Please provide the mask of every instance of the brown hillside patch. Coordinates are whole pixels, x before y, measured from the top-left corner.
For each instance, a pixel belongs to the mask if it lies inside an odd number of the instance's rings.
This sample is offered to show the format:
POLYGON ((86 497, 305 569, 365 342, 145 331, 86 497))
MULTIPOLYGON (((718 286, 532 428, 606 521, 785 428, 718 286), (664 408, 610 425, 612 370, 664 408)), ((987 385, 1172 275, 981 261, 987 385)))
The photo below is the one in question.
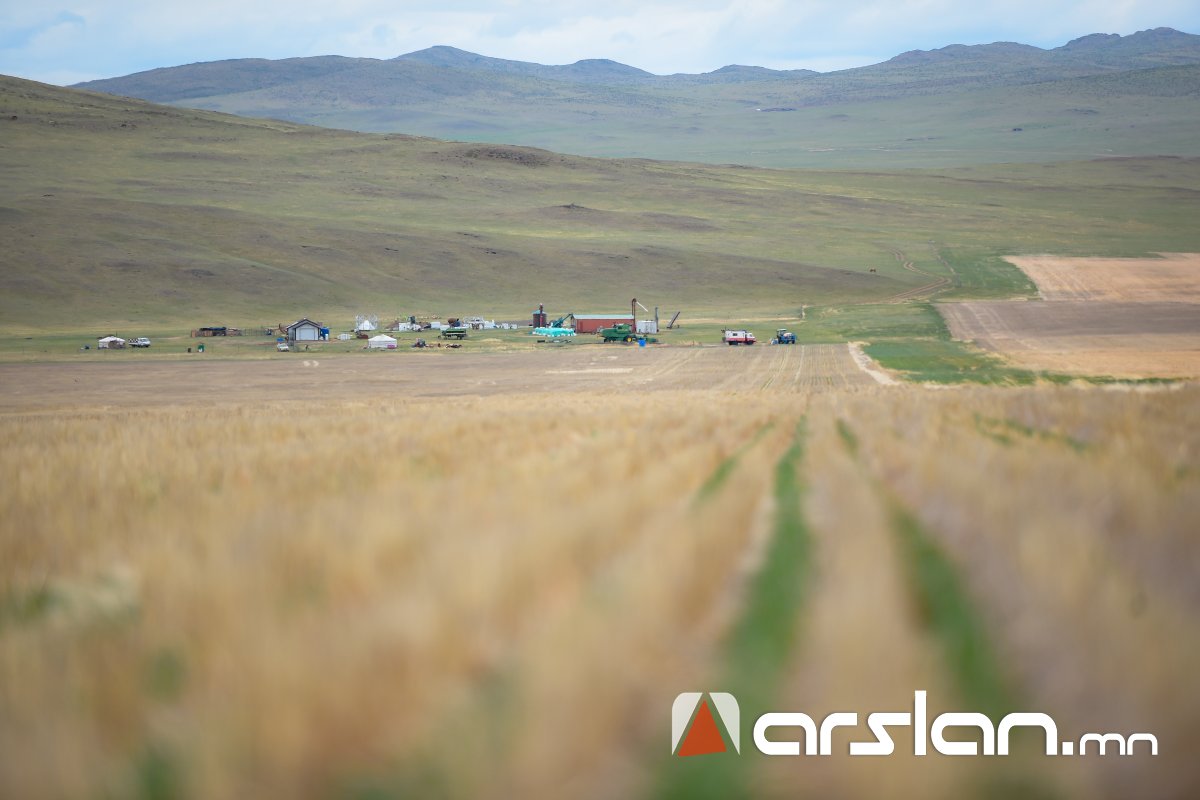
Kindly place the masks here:
POLYGON ((496 161, 512 163, 528 166, 543 166, 553 163, 560 163, 567 160, 544 150, 523 147, 496 145, 484 145, 480 146, 465 146, 457 149, 453 154, 456 158, 484 161, 496 161))
POLYGON ((649 230, 666 229, 684 231, 715 231, 719 228, 708 220, 699 217, 657 212, 633 212, 599 209, 572 203, 512 214, 512 218, 518 218, 522 221, 532 220, 541 223, 551 221, 557 224, 584 225, 596 227, 626 230, 649 230))

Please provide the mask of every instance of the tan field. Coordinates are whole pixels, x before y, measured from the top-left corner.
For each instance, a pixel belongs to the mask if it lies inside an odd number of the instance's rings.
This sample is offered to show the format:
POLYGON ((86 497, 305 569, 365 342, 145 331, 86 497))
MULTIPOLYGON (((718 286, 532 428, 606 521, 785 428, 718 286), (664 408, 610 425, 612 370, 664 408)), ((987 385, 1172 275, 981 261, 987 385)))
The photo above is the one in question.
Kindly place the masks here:
POLYGON ((1051 796, 1068 798, 1185 797, 1200 781, 1200 696, 1191 688, 1200 665, 1200 386, 1116 390, 1069 387, 927 389, 877 385, 843 346, 578 350, 522 353, 348 356, 327 361, 0 364, 0 797, 485 797, 890 797, 1051 796), (896 729, 896 756, 849 758, 847 741, 868 740, 866 713, 911 710, 914 690, 928 690, 930 710, 1045 711, 1066 741, 1090 732, 1153 733, 1160 755, 1043 757, 1039 736, 1018 740, 1012 757, 912 757, 912 734, 896 729), (682 758, 670 756, 670 703, 680 691, 732 691, 742 703, 742 753, 682 758), (835 733, 833 756, 770 759, 753 751, 751 721, 768 710, 860 712, 865 724, 835 733))
POLYGON ((57 407, 143 405, 208 405, 253 401, 269 403, 384 397, 387 401, 444 396, 515 394, 539 396, 592 391, 641 393, 650 391, 704 389, 793 391, 802 388, 870 386, 876 382, 856 363, 849 346, 843 344, 796 347, 650 347, 596 346, 504 353, 459 353, 451 351, 396 352, 304 358, 299 353, 270 361, 216 360, 148 361, 144 363, 90 361, 69 366, 53 363, 0 365, 0 408, 57 407))
POLYGON ((1051 301, 1074 300, 1133 302, 1177 302, 1200 303, 1200 253, 1173 253, 1147 259, 1107 258, 1069 258, 1053 256, 1011 256, 1006 259, 1024 271, 1036 284, 1043 299, 1051 301))
POLYGON ((1171 378, 1200 376, 1200 304, 1085 301, 1022 302, 1018 301, 970 301, 938 305, 955 339, 972 341, 1022 367, 1059 372, 1127 378, 1171 378))
POLYGON ((1045 302, 980 301, 947 303, 938 305, 955 339, 973 342, 1024 368, 1067 373, 1132 378, 1188 378, 1200 376, 1200 254, 1168 254, 1159 259, 1075 259, 1044 256, 1009 257, 1034 280, 1045 302))

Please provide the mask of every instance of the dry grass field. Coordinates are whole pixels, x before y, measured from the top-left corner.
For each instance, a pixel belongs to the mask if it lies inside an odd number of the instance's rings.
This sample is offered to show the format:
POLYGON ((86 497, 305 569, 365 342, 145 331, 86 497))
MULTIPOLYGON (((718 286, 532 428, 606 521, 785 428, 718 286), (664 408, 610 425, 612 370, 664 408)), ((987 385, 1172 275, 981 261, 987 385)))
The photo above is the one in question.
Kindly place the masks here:
POLYGON ((637 349, 346 358, 325 361, 0 364, 0 796, 28 798, 753 797, 1189 797, 1199 783, 1200 697, 1191 687, 1200 664, 1200 386, 1107 389, 1055 386, 949 389, 879 385, 838 347, 637 349), (764 711, 911 710, 914 690, 928 689, 931 710, 1046 711, 1066 740, 1090 732, 1154 732, 1160 755, 1042 757, 1035 737, 1005 759, 913 758, 911 736, 896 730, 897 756, 849 759, 841 729, 831 757, 766 759, 749 746, 749 722, 764 711), (670 704, 679 691, 732 691, 743 704, 743 754, 671 758, 670 704))
POLYGON ((1158 259, 1064 258, 1045 256, 1016 257, 1008 259, 1030 275, 1045 302, 971 301, 938 305, 955 339, 974 342, 1024 368, 1066 373, 1134 378, 1200 377, 1200 254, 1170 254, 1158 259))

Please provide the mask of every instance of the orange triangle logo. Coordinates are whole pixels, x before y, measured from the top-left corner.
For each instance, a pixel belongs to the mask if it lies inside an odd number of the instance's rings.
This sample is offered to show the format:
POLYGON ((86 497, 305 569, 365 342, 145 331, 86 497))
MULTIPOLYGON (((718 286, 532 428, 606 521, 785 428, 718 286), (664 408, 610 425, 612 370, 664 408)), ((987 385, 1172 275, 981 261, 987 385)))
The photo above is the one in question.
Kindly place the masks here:
POLYGON ((727 748, 711 711, 707 700, 703 700, 677 752, 678 756, 690 756, 726 752, 727 748))

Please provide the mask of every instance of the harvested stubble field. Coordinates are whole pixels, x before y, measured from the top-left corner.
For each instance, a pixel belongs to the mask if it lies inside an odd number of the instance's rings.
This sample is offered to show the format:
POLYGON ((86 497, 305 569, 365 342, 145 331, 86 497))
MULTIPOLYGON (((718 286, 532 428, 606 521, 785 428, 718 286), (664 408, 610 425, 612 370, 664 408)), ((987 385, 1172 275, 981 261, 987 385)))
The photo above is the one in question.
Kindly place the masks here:
POLYGON ((1200 253, 1173 253, 1150 259, 1112 258, 1067 258, 1052 256, 1023 256, 1007 258, 1035 281, 1040 296, 1047 301, 1072 300, 1166 303, 1200 303, 1200 253))
POLYGON ((0 365, 0 795, 7 797, 830 797, 1186 797, 1199 781, 1200 696, 1190 689, 1199 666, 1200 386, 1129 390, 1065 387, 930 389, 874 385, 842 347, 795 348, 563 351, 431 359, 350 357, 324 362, 0 365), (870 739, 865 724, 835 732, 833 757, 767 759, 752 752, 747 722, 764 711, 911 710, 914 689, 928 689, 931 710, 1046 711, 1067 740, 1089 732, 1154 732, 1161 755, 1042 757, 1034 735, 1006 759, 913 758, 909 731, 895 728, 896 756, 849 759, 846 741, 870 739), (669 757, 670 704, 679 691, 732 691, 743 705, 742 755, 669 757))
POLYGON ((340 354, 327 358, 295 354, 268 361, 222 360, 126 361, 92 361, 69 365, 60 363, 0 364, 0 409, 95 404, 113 407, 132 402, 138 405, 216 404, 245 401, 275 402, 380 396, 390 399, 471 395, 529 394, 533 397, 573 392, 650 391, 702 389, 772 389, 782 391, 819 387, 873 386, 874 380, 857 365, 845 344, 795 347, 646 347, 600 346, 503 353, 465 353, 441 351, 340 354))
POLYGON ((1014 257, 1009 259, 1029 275, 1045 302, 974 301, 938 304, 954 338, 974 342, 1024 368, 1069 373, 1134 378, 1200 377, 1200 254, 1168 254, 1158 259, 1068 258, 1045 256, 1014 257))
POLYGON ((1171 378, 1200 376, 1200 304, 1174 303, 1137 303, 1082 301, 1030 302, 976 301, 939 305, 954 338, 974 342, 1022 367, 1057 372, 1133 378, 1171 378))

